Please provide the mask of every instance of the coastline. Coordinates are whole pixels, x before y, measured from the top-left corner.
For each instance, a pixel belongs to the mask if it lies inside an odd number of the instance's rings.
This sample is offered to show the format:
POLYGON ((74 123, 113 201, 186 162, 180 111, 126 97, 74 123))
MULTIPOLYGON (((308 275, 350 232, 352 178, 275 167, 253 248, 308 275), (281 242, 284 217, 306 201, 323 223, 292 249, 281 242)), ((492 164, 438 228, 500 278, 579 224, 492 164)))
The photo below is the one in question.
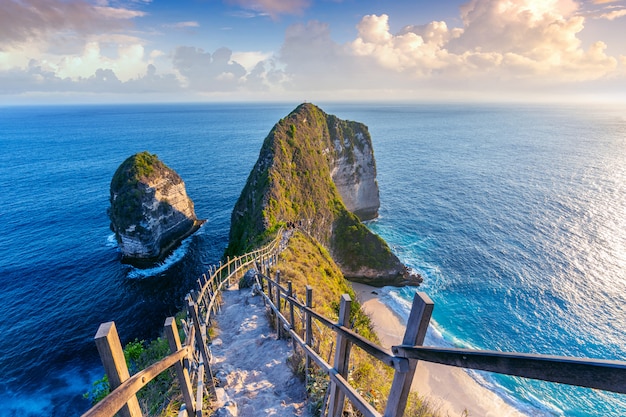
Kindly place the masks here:
MULTIPOLYGON (((465 410, 472 416, 497 417, 528 417, 527 415, 509 405, 495 393, 480 385, 463 370, 459 368, 419 361, 411 389, 430 400, 432 405, 444 415, 453 416, 464 416, 465 410)), ((395 312, 380 301, 377 295, 372 292, 380 289, 364 284, 351 282, 353 288, 362 308, 371 319, 374 329, 381 341, 382 346, 388 348, 400 344, 405 330, 405 326, 395 312)))

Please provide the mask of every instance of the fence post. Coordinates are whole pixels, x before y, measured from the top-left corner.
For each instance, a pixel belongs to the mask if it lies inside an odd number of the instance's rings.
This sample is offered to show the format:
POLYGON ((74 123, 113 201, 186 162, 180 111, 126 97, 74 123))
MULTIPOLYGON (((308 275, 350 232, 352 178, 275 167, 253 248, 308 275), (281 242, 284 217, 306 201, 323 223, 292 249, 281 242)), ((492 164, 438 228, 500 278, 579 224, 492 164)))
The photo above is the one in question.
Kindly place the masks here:
MULTIPOLYGON (((272 289, 273 284, 271 279, 272 278, 268 276, 268 297, 271 303, 275 302, 274 301, 273 292, 273 287, 272 289)), ((270 309, 270 316, 273 316, 273 310, 270 309)))
POLYGON ((281 322, 280 323, 281 303, 281 298, 280 275, 280 271, 276 271, 276 303, 275 303, 277 310, 276 319, 277 339, 281 339, 282 335, 281 322))
MULTIPOLYGON (((414 297, 411 311, 408 320, 402 344, 406 346, 422 346, 434 306, 433 302, 426 293, 419 292, 414 297)), ((393 381, 384 415, 384 417, 402 417, 406 407, 408 397, 418 361, 413 359, 409 359, 409 368, 407 372, 402 373, 395 371, 393 381)))
POLYGON ((231 265, 230 256, 227 256, 227 272, 228 286, 232 285, 231 284, 230 276, 231 272, 231 265))
MULTIPOLYGON (((182 394, 185 402, 185 406, 189 416, 193 416, 195 413, 193 398, 193 394, 188 369, 184 366, 182 361, 178 361, 175 365, 175 369, 182 394)), ((174 317, 169 317, 165 320, 164 329, 171 353, 174 353, 181 349, 181 344, 176 323, 174 317)))
MULTIPOLYGON (((115 323, 112 321, 100 325, 94 339, 112 391, 119 386, 130 377, 120 340, 116 328, 115 323)), ((124 417, 141 417, 142 413, 136 395, 133 395, 125 405, 119 411, 120 415, 124 417)))
MULTIPOLYGON (((294 308, 293 304, 290 300, 289 302, 289 306, 290 306, 289 310, 290 314, 290 325, 291 329, 295 329, 295 323, 294 308)), ((288 296, 293 299, 293 290, 292 281, 288 281, 288 296)))
MULTIPOLYGON (((347 373, 348 369, 351 343, 345 338, 341 334, 337 333, 336 344, 336 349, 334 357, 334 367, 337 372, 347 379, 347 373)), ((328 417, 339 417, 342 415, 345 395, 336 384, 331 381, 329 401, 329 408, 328 417)), ((341 326, 350 327, 350 321, 351 299, 348 294, 343 294, 341 300, 338 324, 341 326)))
MULTIPOLYGON (((312 341, 312 318, 308 311, 305 310, 304 314, 305 320, 305 342, 307 346, 311 347, 312 341)), ((312 294, 313 289, 310 285, 306 285, 306 308, 312 308, 313 299, 312 294)), ((305 363, 306 379, 308 383, 311 364, 311 359, 308 354, 305 357, 305 363)))
POLYGON ((188 298, 187 303, 188 316, 192 319, 196 335, 195 338, 196 345, 201 355, 207 370, 207 376, 209 380, 209 389, 210 395, 214 398, 216 398, 216 394, 212 371, 210 368, 210 354, 204 339, 204 335, 200 324, 197 306, 192 300, 188 298))

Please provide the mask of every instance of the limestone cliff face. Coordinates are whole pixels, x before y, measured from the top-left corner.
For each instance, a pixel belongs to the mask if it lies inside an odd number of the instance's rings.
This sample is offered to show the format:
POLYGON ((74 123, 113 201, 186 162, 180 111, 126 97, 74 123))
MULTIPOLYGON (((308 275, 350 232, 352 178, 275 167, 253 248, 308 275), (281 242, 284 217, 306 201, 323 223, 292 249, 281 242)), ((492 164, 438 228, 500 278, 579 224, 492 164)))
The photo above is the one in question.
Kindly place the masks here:
POLYGON ((115 233, 124 261, 138 265, 157 261, 183 239, 195 231, 203 223, 196 218, 193 202, 187 195, 184 183, 178 174, 159 160, 157 156, 144 151, 126 159, 116 171, 111 182, 109 216, 111 220, 111 228, 115 233))
POLYGON ((333 116, 329 116, 329 128, 333 149, 330 160, 331 173, 332 179, 347 209, 355 214, 362 220, 369 220, 377 217, 380 205, 378 185, 376 181, 376 167, 371 139, 367 127, 361 123, 340 121, 333 116), (342 124, 349 126, 350 131, 346 132, 342 129, 342 124))
POLYGON ((397 285, 416 284, 420 279, 410 274, 381 238, 369 231, 359 220, 375 218, 379 207, 378 188, 375 178, 376 169, 368 127, 360 123, 341 120, 324 112, 315 105, 304 103, 276 124, 265 139, 259 157, 233 210, 227 254, 237 255, 259 245, 282 225, 297 225, 329 250, 333 258, 347 278, 375 285, 397 285))

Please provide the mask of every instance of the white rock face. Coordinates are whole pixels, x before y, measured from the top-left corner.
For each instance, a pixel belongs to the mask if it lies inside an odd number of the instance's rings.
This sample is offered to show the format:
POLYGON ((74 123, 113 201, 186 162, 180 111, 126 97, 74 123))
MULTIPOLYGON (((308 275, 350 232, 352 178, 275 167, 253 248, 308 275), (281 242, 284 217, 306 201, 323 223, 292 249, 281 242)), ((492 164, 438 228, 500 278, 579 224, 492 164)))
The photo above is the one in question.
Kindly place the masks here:
MULTIPOLYGON (((348 210, 356 214, 362 220, 377 218, 380 205, 378 185, 376 179, 376 166, 369 133, 361 131, 357 131, 352 139, 344 137, 336 137, 332 138, 334 149, 335 158, 331 166, 331 176, 348 210)), ((362 129, 367 129, 364 125, 354 124, 362 129)))
POLYGON ((118 190, 111 190, 112 207, 110 214, 112 227, 125 260, 131 263, 142 261, 157 260, 182 239, 195 231, 202 222, 197 220, 192 200, 187 196, 184 182, 175 172, 164 166, 159 175, 153 176, 148 180, 143 180, 132 187, 124 187, 118 190))

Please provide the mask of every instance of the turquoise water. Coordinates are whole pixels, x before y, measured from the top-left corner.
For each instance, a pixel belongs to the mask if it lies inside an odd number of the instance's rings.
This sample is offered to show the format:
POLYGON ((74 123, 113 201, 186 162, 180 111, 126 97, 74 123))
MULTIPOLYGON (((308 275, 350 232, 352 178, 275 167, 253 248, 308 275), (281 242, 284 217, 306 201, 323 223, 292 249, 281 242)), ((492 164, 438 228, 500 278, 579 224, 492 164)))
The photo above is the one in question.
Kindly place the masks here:
MULTIPOLYGON (((626 356, 626 163, 626 114, 625 110, 533 107, 507 107, 425 106, 418 108, 391 107, 367 118, 375 144, 381 192, 381 217, 370 226, 390 243, 402 260, 425 277, 423 288, 435 302, 434 329, 426 343, 461 347, 623 360, 626 356)), ((486 374, 472 374, 482 384, 494 390, 518 408, 534 416, 626 416, 626 397, 583 389, 486 374)), ((386 289, 385 302, 407 316, 414 291, 386 289)))
MULTIPOLYGON (((298 105, 294 104, 154 105, 1 108, 0 114, 0 184, 1 188, 0 245, 0 393, 1 415, 79 415, 90 406, 81 396, 91 381, 102 374, 92 337, 101 321, 115 320, 123 341, 156 336, 166 316, 176 311, 198 275, 220 258, 226 245, 231 211, 272 125, 298 105), (145 150, 155 153, 184 178, 198 216, 209 221, 164 265, 145 272, 121 265, 106 218, 109 180, 117 167, 129 154, 145 150)), ((434 324, 426 343, 490 349, 624 360, 626 351, 626 113, 625 109, 534 106, 445 105, 379 105, 329 104, 321 108, 340 117, 367 123, 373 138, 381 197, 380 218, 368 225, 387 240, 402 260, 426 278, 422 288, 435 301, 434 324)), ((626 397, 487 374, 473 374, 480 382, 502 395, 508 402, 534 416, 626 416, 626 397)), ((406 315, 413 290, 384 289, 384 302, 406 315)))

